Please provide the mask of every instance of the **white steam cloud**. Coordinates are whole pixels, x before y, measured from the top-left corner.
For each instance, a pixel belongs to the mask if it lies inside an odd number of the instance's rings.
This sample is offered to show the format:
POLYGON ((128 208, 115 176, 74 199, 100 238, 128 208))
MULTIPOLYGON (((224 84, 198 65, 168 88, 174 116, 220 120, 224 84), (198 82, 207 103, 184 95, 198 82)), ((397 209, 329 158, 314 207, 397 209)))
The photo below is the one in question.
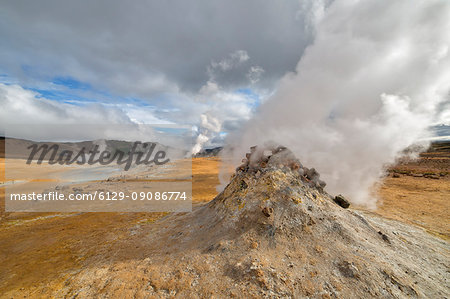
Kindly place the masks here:
MULTIPOLYGON (((196 137, 195 143, 191 151, 193 155, 197 154, 206 146, 210 145, 211 141, 220 137, 222 128, 234 123, 234 127, 237 127, 239 123, 248 120, 252 113, 252 109, 255 99, 239 93, 227 91, 218 84, 215 78, 218 70, 222 72, 226 72, 238 67, 243 63, 249 60, 250 58, 247 52, 243 50, 238 50, 233 52, 218 62, 212 61, 210 66, 208 66, 207 71, 209 75, 209 79, 200 89, 196 99, 200 103, 208 103, 207 108, 200 116, 200 124, 197 125, 196 137)), ((260 66, 252 66, 248 69, 247 78, 253 84, 259 81, 264 71, 260 66)))
POLYGON ((219 120, 211 115, 207 113, 201 115, 201 122, 195 144, 192 150, 192 154, 194 155, 200 152, 203 147, 203 145, 207 142, 216 134, 221 131, 221 124, 219 120))
POLYGON ((437 0, 417 1, 404 0, 342 1, 337 0, 325 9, 315 7, 315 11, 323 12, 311 21, 316 38, 298 63, 295 73, 288 74, 281 80, 276 93, 261 106, 257 114, 241 131, 228 139, 229 147, 233 149, 237 163, 250 146, 272 140, 290 148, 307 167, 315 167, 327 183, 327 190, 332 193, 344 193, 354 203, 375 207, 376 199, 370 195, 370 190, 383 172, 385 165, 394 162, 406 147, 427 136, 427 127, 435 122, 437 116, 443 114, 442 107, 448 107, 450 84, 450 2, 437 0))

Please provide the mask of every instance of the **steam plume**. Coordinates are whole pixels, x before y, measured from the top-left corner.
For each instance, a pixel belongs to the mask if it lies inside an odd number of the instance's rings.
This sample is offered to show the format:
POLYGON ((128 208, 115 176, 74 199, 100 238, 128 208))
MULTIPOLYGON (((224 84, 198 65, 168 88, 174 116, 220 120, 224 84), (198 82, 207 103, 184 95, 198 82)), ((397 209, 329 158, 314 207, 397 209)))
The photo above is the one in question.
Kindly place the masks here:
POLYGON ((385 165, 394 162, 403 149, 428 135, 427 128, 435 119, 449 97, 450 83, 450 60, 449 56, 450 34, 450 2, 437 0, 425 1, 402 0, 342 1, 337 0, 324 10, 314 8, 322 12, 311 23, 315 32, 315 39, 297 65, 296 72, 287 74, 281 81, 275 94, 261 106, 255 117, 237 134, 231 135, 227 143, 233 148, 237 163, 250 146, 272 140, 290 148, 306 166, 314 166, 328 184, 326 189, 333 193, 344 193, 355 203, 374 206, 377 200, 370 196, 369 190, 379 178, 385 165))
POLYGON ((221 126, 220 121, 208 113, 201 114, 201 122, 195 145, 193 146, 192 153, 194 155, 201 151, 203 145, 207 142, 216 134, 220 132, 221 126))

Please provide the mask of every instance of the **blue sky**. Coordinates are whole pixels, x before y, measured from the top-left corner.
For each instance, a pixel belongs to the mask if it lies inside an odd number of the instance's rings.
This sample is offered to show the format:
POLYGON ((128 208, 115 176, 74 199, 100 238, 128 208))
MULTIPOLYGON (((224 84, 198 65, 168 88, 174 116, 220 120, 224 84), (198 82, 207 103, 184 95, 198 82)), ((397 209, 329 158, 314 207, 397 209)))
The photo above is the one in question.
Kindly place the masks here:
MULTIPOLYGON (((233 103, 237 101, 249 111, 254 111, 260 103, 261 99, 260 95, 251 88, 240 88, 229 92, 219 89, 206 93, 203 98, 192 100, 195 96, 176 93, 154 93, 149 97, 143 98, 121 95, 116 95, 106 89, 96 88, 93 84, 75 79, 69 76, 56 76, 52 78, 40 77, 29 68, 22 68, 28 79, 23 81, 4 73, 0 77, 0 83, 4 83, 4 88, 17 85, 24 91, 31 91, 31 101, 38 103, 42 101, 53 104, 64 110, 71 106, 89 110, 94 106, 107 110, 116 109, 130 122, 156 124, 178 124, 194 126, 195 132, 206 131, 199 122, 201 111, 194 112, 179 106, 180 100, 184 100, 208 114, 209 118, 215 119, 217 115, 223 112, 223 106, 211 111, 212 104, 208 101, 221 102, 220 97, 231 98, 233 103), (192 116, 184 118, 176 116, 184 113, 186 111, 192 116)), ((219 131, 211 133, 211 140, 206 146, 220 145, 228 133, 226 127, 221 127, 219 131)), ((230 115, 231 121, 240 121, 248 119, 249 115, 242 117, 230 115)), ((77 122, 77 115, 70 115, 69 118, 73 118, 72 122, 77 122)), ((118 119, 109 119, 103 121, 115 123, 118 119)), ((227 118, 219 120, 221 124, 226 123, 227 118)), ((52 122, 52 118, 48 118, 44 121, 52 122)), ((118 122, 125 121, 123 117, 118 122)), ((227 106, 226 102, 221 104, 227 106)), ((18 94, 18 98, 23 97, 18 94)))

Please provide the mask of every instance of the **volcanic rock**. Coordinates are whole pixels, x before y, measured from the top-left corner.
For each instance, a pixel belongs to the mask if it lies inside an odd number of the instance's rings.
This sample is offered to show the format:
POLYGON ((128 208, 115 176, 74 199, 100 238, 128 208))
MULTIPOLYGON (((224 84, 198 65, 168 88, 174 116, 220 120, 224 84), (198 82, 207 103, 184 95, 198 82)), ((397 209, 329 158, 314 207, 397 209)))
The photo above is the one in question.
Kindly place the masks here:
POLYGON ((172 214, 155 223, 143 223, 133 236, 116 241, 110 255, 90 262, 84 270, 69 277, 66 284, 57 297, 123 297, 194 298, 207 297, 334 298, 449 298, 448 279, 449 246, 446 241, 433 237, 420 228, 381 218, 370 213, 349 209, 343 209, 334 202, 334 198, 324 191, 316 170, 305 168, 289 150, 282 147, 264 148, 254 147, 221 193, 208 204, 195 208, 192 213, 172 214), (131 256, 137 250, 143 254, 131 256))
POLYGON ((345 209, 349 208, 350 204, 345 198, 345 197, 341 195, 337 195, 336 197, 335 195, 334 202, 335 202, 340 206, 344 208, 345 209))
POLYGON ((264 207, 262 211, 263 213, 266 217, 270 217, 271 216, 273 212, 273 208, 269 207, 264 207))

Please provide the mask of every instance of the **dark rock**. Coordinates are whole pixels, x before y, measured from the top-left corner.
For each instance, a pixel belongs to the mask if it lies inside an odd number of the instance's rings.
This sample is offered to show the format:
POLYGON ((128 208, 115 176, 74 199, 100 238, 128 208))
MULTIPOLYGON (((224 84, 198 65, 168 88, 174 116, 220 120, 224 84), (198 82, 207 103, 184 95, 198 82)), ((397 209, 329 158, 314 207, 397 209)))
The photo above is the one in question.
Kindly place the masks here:
POLYGON ((344 198, 345 197, 341 195, 337 195, 334 199, 334 202, 340 206, 346 209, 350 206, 350 203, 344 198))
POLYGON ((308 179, 310 180, 314 180, 320 176, 318 172, 314 169, 316 168, 310 168, 312 169, 307 169, 305 173, 308 179))
POLYGON ((248 185, 243 179, 240 183, 240 189, 243 190, 249 187, 248 186, 248 185))
POLYGON ((245 171, 243 172, 247 171, 248 167, 247 165, 241 165, 235 169, 237 170, 235 171, 245 171))
POLYGON ((394 173, 392 177, 395 178, 400 178, 400 175, 398 173, 394 173))
POLYGON ((382 237, 383 241, 384 241, 389 244, 391 244, 390 240, 389 240, 388 236, 380 231, 377 233, 382 237))
POLYGON ((262 213, 267 217, 270 217, 271 216, 273 212, 273 208, 269 207, 265 207, 262 209, 262 213))
POLYGON ((353 278, 357 278, 359 277, 358 272, 358 270, 354 264, 347 261, 344 261, 338 265, 338 268, 341 273, 344 277, 353 278))
POLYGON ((301 168, 301 164, 297 161, 290 161, 288 165, 288 167, 292 170, 297 170, 301 168))
POLYGON ((327 184, 323 181, 319 179, 316 181, 316 186, 318 189, 323 190, 323 189, 326 185, 327 184))

